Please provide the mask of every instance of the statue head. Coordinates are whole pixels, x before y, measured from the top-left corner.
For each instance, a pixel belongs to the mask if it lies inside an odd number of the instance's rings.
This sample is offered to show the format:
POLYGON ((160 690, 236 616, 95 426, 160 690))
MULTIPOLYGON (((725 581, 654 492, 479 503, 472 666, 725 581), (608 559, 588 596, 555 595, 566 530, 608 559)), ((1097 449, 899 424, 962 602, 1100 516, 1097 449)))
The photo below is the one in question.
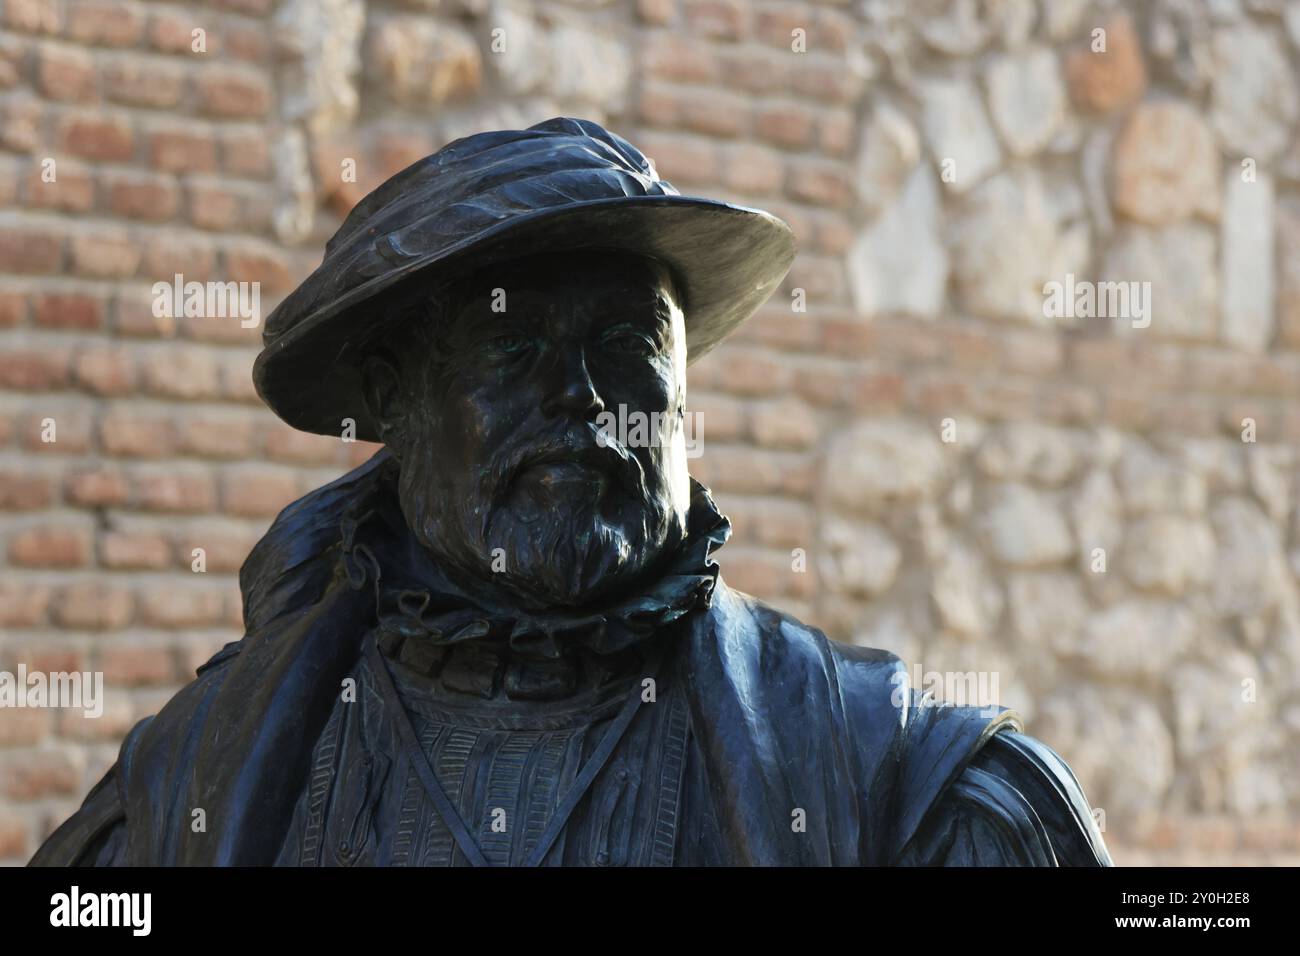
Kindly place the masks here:
POLYGON ((632 143, 588 120, 556 117, 523 130, 490 131, 462 137, 391 177, 357 204, 327 245, 323 262, 268 315, 253 377, 259 394, 282 419, 305 432, 385 443, 399 462, 401 511, 417 538, 452 576, 485 581, 530 610, 582 606, 606 599, 652 570, 685 534, 689 494, 684 429, 685 365, 709 352, 771 297, 793 262, 796 245, 787 223, 762 210, 679 193, 632 143))
POLYGON ((372 351, 362 367, 368 413, 399 463, 401 508, 412 531, 448 571, 499 586, 528 608, 572 607, 603 599, 628 585, 683 540, 690 495, 684 432, 686 324, 671 270, 650 258, 627 253, 588 251, 534 255, 480 269, 442 289, 417 296, 397 334, 372 351), (629 421, 641 424, 636 430, 617 427, 629 421))

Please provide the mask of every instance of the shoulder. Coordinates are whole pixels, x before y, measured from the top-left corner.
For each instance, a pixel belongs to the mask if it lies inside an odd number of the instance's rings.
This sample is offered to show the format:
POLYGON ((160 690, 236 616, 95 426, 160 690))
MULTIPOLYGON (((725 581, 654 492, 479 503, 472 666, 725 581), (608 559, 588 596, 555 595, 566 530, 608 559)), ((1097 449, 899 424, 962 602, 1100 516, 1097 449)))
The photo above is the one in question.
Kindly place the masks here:
POLYGON ((927 815, 899 861, 911 865, 980 866, 1109 866, 1112 862, 1079 783, 1064 761, 1043 742, 1013 729, 994 733, 972 758, 927 815))
POLYGON ((819 629, 803 622, 794 616, 751 595, 722 585, 717 590, 714 607, 716 616, 721 618, 724 628, 744 632, 746 640, 756 641, 761 654, 768 659, 804 668, 825 671, 834 679, 842 694, 857 699, 893 698, 901 708, 906 695, 900 688, 907 688, 906 669, 898 657, 887 650, 849 645, 830 639, 819 629))
POLYGON ((992 733, 1001 728, 1020 729, 1015 715, 1006 709, 937 705, 911 688, 906 665, 888 650, 842 644, 788 614, 744 593, 722 588, 716 605, 718 642, 726 659, 727 687, 753 689, 748 698, 765 703, 764 719, 783 736, 802 741, 807 753, 809 733, 827 734, 833 749, 846 759, 845 772, 857 783, 860 812, 866 828, 879 836, 872 850, 882 863, 895 860, 939 800, 992 733))

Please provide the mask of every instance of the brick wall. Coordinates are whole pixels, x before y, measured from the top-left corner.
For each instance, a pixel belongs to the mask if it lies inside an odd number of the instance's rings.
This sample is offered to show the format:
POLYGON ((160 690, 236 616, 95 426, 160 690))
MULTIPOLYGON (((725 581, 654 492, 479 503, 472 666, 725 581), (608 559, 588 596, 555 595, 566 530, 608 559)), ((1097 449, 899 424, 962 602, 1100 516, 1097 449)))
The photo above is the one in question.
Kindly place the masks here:
POLYGON ((691 406, 703 415, 705 456, 693 463, 737 528, 722 557, 726 579, 847 640, 888 647, 917 668, 995 673, 1000 697, 1073 764, 1122 862, 1300 861, 1300 459, 1300 164, 1295 142, 1300 4, 1276 2, 1013 0, 810 3, 725 0, 279 0, 160 4, 143 0, 0 0, 0 670, 103 670, 108 693, 102 718, 49 710, 0 710, 0 861, 22 862, 103 773, 130 724, 155 711, 214 649, 241 634, 236 570, 280 507, 366 458, 374 448, 292 432, 259 405, 248 377, 260 334, 235 319, 155 317, 150 287, 173 277, 261 282, 263 314, 319 261, 322 245, 354 202, 390 174, 459 135, 565 115, 588 116, 633 139, 679 189, 762 206, 792 223, 801 253, 782 291, 727 345, 691 369, 691 406), (1077 280, 1150 282, 1150 319, 1044 319, 1044 283, 1077 280))

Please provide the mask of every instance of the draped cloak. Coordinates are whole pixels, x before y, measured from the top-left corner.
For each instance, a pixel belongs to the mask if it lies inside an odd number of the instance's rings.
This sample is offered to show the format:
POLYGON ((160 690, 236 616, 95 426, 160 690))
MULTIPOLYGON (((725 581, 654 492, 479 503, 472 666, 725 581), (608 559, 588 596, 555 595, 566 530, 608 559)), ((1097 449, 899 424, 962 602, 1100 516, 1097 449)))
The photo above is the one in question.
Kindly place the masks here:
MULTIPOLYGON (((597 634, 662 633, 676 697, 690 734, 667 844, 646 858, 653 862, 737 865, 1111 865, 1079 783, 1059 755, 1024 732, 1017 715, 1003 708, 942 705, 910 688, 905 665, 889 651, 840 644, 790 616, 726 585, 708 554, 727 538, 724 520, 691 532, 709 575, 682 574, 679 585, 698 589, 704 599, 674 611, 678 600, 644 600, 597 634)), ((282 512, 241 569, 246 634, 217 653, 157 715, 140 721, 125 738, 117 761, 77 810, 38 850, 31 865, 270 865, 303 859, 290 842, 319 741, 339 705, 340 687, 365 659, 365 642, 383 615, 384 592, 368 586, 354 546, 355 516, 393 506, 385 477, 396 465, 383 450, 363 466, 296 501, 282 512)), ((516 628, 522 641, 555 638, 543 626, 516 628)), ((462 635, 472 639, 472 614, 462 623, 462 635)))

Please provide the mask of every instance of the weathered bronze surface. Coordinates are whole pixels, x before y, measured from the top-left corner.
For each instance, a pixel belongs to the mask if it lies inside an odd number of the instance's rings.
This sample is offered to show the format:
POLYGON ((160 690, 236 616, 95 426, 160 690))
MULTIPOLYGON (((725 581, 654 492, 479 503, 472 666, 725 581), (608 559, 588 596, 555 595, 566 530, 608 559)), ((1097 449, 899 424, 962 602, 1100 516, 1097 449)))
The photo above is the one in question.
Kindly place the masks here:
POLYGON ((534 865, 900 864, 1103 865, 1110 861, 1080 788, 1065 764, 1003 709, 935 705, 909 689, 904 664, 887 651, 845 646, 724 583, 713 555, 730 533, 705 488, 688 476, 684 428, 687 361, 709 350, 775 291, 795 253, 786 224, 761 211, 679 195, 631 144, 586 121, 555 119, 527 130, 473 135, 406 169, 360 203, 328 246, 323 265, 270 316, 254 379, 269 405, 296 428, 381 441, 386 447, 363 466, 287 507, 241 569, 247 635, 219 652, 160 713, 133 728, 109 774, 35 856, 33 864, 534 865))

